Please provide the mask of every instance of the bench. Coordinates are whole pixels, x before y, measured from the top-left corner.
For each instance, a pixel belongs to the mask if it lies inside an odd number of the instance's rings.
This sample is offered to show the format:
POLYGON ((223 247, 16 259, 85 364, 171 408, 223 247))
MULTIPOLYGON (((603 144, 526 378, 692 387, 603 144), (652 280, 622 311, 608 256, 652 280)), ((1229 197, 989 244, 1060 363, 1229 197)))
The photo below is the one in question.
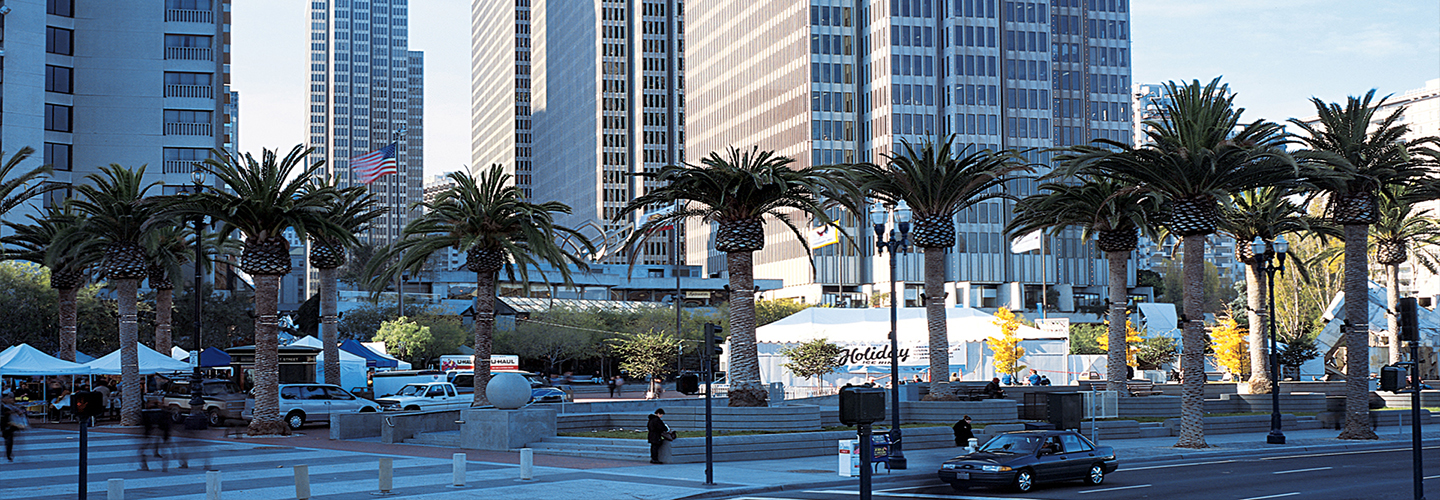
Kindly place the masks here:
MULTIPOLYGON (((1163 391, 1157 390, 1154 382, 1148 380, 1138 379, 1127 381, 1127 389, 1132 396, 1144 396, 1163 395, 1163 391)), ((1103 380, 1079 380, 1079 384, 1082 391, 1103 391, 1107 389, 1107 381, 1103 380)))

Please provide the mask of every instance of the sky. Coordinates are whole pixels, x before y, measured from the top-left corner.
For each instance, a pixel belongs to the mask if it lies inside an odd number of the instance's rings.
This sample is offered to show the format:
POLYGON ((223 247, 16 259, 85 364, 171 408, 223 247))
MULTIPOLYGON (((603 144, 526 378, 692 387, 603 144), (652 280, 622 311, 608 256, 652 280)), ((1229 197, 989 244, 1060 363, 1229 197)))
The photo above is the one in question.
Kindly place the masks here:
MULTIPOLYGON (((1262 118, 1276 120, 1314 115, 1311 96, 1331 103, 1375 89, 1382 96, 1424 87, 1427 80, 1440 78, 1440 2, 1428 0, 1132 0, 1133 82, 1146 83, 1196 79, 1206 82, 1218 76, 1237 94, 1235 104, 1246 109, 1245 121, 1262 118)), ((262 148, 286 150, 307 140, 309 19, 307 2, 292 0, 241 0, 233 3, 231 89, 240 92, 240 149, 252 153, 262 148)), ((464 168, 469 163, 470 7, 468 0, 410 0, 409 49, 425 52, 425 167, 427 177, 464 168)))

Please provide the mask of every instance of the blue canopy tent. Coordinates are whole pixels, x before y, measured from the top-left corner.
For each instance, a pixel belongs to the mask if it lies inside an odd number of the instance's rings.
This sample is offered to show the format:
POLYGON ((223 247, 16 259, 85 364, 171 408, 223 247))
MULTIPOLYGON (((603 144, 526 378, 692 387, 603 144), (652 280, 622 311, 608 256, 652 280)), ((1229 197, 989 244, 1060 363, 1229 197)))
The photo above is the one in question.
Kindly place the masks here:
POLYGON ((231 356, 227 353, 214 347, 208 347, 200 353, 200 367, 229 367, 232 361, 231 356))
POLYGON ((346 339, 338 348, 361 357, 365 359, 367 368, 396 368, 398 365, 397 361, 391 358, 385 357, 369 349, 354 339, 346 339))

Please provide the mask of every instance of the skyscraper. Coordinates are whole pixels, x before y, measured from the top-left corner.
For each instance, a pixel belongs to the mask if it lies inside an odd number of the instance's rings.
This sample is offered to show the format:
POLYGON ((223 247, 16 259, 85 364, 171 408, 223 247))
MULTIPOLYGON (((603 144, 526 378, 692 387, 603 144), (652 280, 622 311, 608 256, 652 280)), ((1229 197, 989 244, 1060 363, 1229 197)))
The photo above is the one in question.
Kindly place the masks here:
MULTIPOLYGON (((684 162, 684 75, 682 2, 675 0, 600 0, 540 1, 518 0, 514 2, 475 2, 472 52, 472 169, 479 170, 499 163, 515 175, 515 184, 536 201, 562 201, 575 211, 558 222, 573 227, 584 227, 591 236, 623 233, 634 221, 611 222, 623 206, 655 184, 636 174, 655 173, 664 165, 684 162)), ((637 261, 648 264, 670 263, 666 233, 641 246, 637 261)), ((612 251, 610 261, 622 261, 629 256, 612 251)))
MULTIPOLYGON (((1055 0, 1047 3, 980 0, 811 0, 807 2, 694 0, 686 4, 691 113, 687 116, 688 149, 703 152, 758 145, 810 165, 856 161, 885 162, 885 156, 903 152, 904 145, 955 137, 957 147, 1027 150, 1027 158, 1043 166, 1052 160, 1041 148, 1081 143, 1098 138, 1127 141, 1131 135, 1128 0, 1055 0)), ((1060 289, 1060 305, 1101 298, 1107 277, 1101 253, 1071 229, 1046 240, 1044 254, 1011 254, 1003 230, 1014 204, 997 199, 956 214, 959 243, 948 252, 947 279, 954 286, 946 301, 981 307, 1029 307, 1042 301, 1043 284, 1060 289)), ((756 256, 756 277, 783 278, 787 287, 778 295, 837 305, 860 304, 869 284, 889 280, 873 257, 869 224, 851 219, 844 222, 860 248, 834 244, 817 251, 813 274, 801 243, 788 236, 774 238, 756 256)), ((708 226, 691 223, 688 234, 689 262, 704 262, 708 274, 723 271, 724 257, 710 250, 708 226)), ((897 280, 919 282, 921 258, 915 253, 903 257, 897 280)), ((1034 181, 1016 180, 1005 186, 1010 194, 1022 197, 1036 192, 1034 181)), ((904 302, 917 305, 919 284, 906 283, 904 302)), ((785 228, 770 223, 768 231, 778 235, 785 228)))
POLYGON ((308 161, 325 160, 324 174, 338 176, 343 187, 359 182, 351 173, 350 160, 397 142, 396 155, 399 173, 380 177, 368 186, 389 212, 371 223, 371 229, 360 238, 376 244, 386 244, 397 238, 412 214, 409 204, 423 199, 423 52, 408 50, 407 0, 320 0, 311 2, 310 79, 308 114, 309 146, 315 149, 308 161))
MULTIPOLYGON (((24 146, 35 148, 36 154, 22 169, 50 163, 56 171, 48 181, 69 186, 112 162, 131 168, 148 165, 144 182, 163 182, 164 186, 152 194, 172 194, 190 184, 194 163, 209 158, 211 149, 220 148, 228 141, 225 132, 229 53, 229 0, 137 0, 123 3, 64 0, 4 0, 5 13, 0 15, 0 143, 9 157, 24 146)), ((68 198, 71 189, 63 188, 18 210, 0 215, 5 221, 26 222, 26 216, 68 198)))

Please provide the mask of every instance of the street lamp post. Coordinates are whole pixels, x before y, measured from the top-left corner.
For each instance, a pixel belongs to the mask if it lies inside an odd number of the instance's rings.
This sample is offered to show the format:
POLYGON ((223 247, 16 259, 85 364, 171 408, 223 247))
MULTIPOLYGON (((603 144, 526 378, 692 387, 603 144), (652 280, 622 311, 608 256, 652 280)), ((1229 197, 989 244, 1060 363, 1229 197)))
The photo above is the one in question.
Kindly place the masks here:
MULTIPOLYGON (((192 293, 194 304, 193 352, 191 362, 193 368, 190 383, 191 388, 190 413, 185 422, 186 429, 201 430, 207 428, 207 420, 204 413, 203 378, 200 364, 202 315, 202 299, 201 295, 202 279, 203 231, 204 217, 197 215, 194 220, 195 253, 194 286, 192 293)), ((202 193, 206 175, 202 169, 197 168, 192 173, 196 196, 202 193)))
POLYGON ((898 373, 898 299, 896 293, 896 280, 897 254, 906 252, 908 245, 908 233, 910 229, 911 210, 905 200, 900 200, 893 210, 894 227, 889 230, 889 239, 886 240, 886 222, 892 212, 878 202, 872 206, 870 214, 876 236, 877 251, 883 254, 888 249, 889 253, 890 287, 890 309, 891 329, 889 334, 891 345, 891 386, 892 422, 889 438, 891 443, 889 465, 893 469, 906 469, 907 461, 902 451, 899 389, 900 381, 898 373))
POLYGON ((1269 356, 1272 402, 1271 430, 1267 437, 1267 444, 1285 444, 1286 439, 1281 429, 1281 416, 1279 412, 1279 404, 1280 396, 1278 386, 1279 377, 1278 370, 1278 355, 1276 347, 1276 336, 1274 279, 1277 271, 1283 274, 1284 268, 1284 257, 1288 250, 1288 243, 1282 234, 1276 238, 1273 244, 1274 253, 1266 257, 1266 242, 1258 235, 1252 242, 1252 252, 1259 265, 1260 270, 1266 273, 1269 298, 1268 314, 1269 338, 1269 356))

